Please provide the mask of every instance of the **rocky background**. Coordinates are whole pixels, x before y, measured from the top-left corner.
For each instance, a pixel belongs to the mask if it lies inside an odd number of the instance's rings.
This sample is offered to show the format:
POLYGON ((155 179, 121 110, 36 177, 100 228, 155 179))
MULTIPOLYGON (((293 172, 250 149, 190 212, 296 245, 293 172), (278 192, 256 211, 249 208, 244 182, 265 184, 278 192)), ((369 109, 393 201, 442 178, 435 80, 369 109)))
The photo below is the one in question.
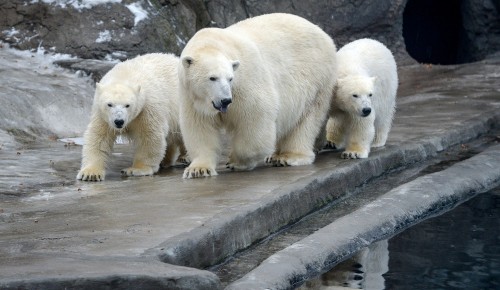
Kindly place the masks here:
POLYGON ((307 1, 287 0, 35 0, 0 0, 0 155, 8 148, 23 148, 42 141, 81 136, 88 122, 95 84, 117 61, 152 52, 170 52, 179 54, 192 35, 204 27, 226 27, 245 18, 273 12, 286 12, 302 16, 324 29, 335 41, 338 48, 353 40, 365 37, 377 39, 387 45, 393 52, 399 65, 420 63, 449 64, 477 61, 500 51, 500 0, 313 0, 307 1), (45 52, 53 52, 67 55, 49 54, 45 52), (61 68, 72 68, 76 73, 61 68))
POLYGON ((0 39, 13 47, 25 50, 41 49, 68 54, 89 60, 122 60, 141 54, 152 52, 171 52, 179 54, 190 37, 199 29, 210 26, 225 27, 246 18, 272 12, 285 12, 300 15, 323 28, 335 41, 338 48, 353 40, 365 37, 374 38, 384 43, 393 51, 399 64, 407 64, 416 62, 428 62, 416 53, 408 53, 407 45, 416 46, 427 35, 432 35, 440 41, 443 47, 456 47, 459 52, 452 62, 459 63, 479 60, 497 51, 500 46, 500 0, 461 0, 447 1, 444 10, 435 9, 434 3, 445 1, 419 0, 319 0, 308 1, 286 0, 244 0, 240 1, 218 0, 5 0, 0 2, 0 39), (412 28, 404 27, 405 24, 414 26, 427 21, 430 17, 434 17, 434 22, 409 32, 412 28), (455 24, 440 33, 438 26, 455 24), (451 41, 446 38, 450 34, 456 35, 457 41, 451 41), (425 15, 434 11, 435 16, 425 15), (412 7, 419 4, 420 10, 412 7))

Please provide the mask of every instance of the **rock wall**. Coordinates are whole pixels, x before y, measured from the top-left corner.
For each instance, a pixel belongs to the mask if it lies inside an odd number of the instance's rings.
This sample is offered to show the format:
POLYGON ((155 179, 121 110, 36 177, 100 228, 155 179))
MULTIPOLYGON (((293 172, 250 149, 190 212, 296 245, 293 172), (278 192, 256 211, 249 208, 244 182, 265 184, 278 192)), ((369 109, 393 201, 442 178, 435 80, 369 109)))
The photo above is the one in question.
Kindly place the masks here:
MULTIPOLYGON (((88 59, 126 59, 142 53, 164 51, 173 52, 179 54, 187 41, 197 30, 208 26, 225 27, 245 18, 273 12, 285 12, 300 15, 321 27, 333 37, 338 48, 350 41, 364 37, 377 39, 386 44, 394 53, 400 64, 414 62, 406 50, 403 35, 403 14, 407 2, 416 0, 317 0, 313 1, 281 0, 245 0, 239 1, 217 0, 107 0, 100 1, 80 0, 5 0, 0 3, 0 39, 20 49, 35 49, 39 47, 88 59)), ((468 61, 478 60, 498 50, 500 42, 500 33, 499 0, 460 0, 463 22, 462 57, 468 61)))

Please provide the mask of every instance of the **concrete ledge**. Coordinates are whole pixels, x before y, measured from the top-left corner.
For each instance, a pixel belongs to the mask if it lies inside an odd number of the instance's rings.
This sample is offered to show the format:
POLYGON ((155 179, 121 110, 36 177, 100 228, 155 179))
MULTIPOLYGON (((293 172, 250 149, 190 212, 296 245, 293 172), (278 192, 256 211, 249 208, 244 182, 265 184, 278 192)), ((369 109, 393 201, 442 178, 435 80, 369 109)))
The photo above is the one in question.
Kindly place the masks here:
POLYGON ((152 260, 141 260, 126 258, 109 257, 102 259, 93 257, 89 258, 80 257, 76 259, 72 257, 51 257, 40 256, 31 258, 15 266, 11 266, 2 270, 11 273, 1 273, 9 278, 0 279, 0 289, 124 289, 184 289, 188 290, 195 289, 220 289, 220 283, 218 277, 211 272, 171 265, 152 260))
POLYGON ((500 113, 493 113, 489 112, 483 117, 467 120, 467 126, 457 127, 445 131, 438 135, 434 135, 417 141, 405 142, 399 146, 386 148, 380 151, 374 151, 368 159, 346 162, 345 166, 331 167, 326 166, 311 176, 305 177, 292 184, 280 188, 257 203, 233 209, 229 209, 204 223, 204 225, 171 238, 146 253, 160 256, 160 260, 166 263, 200 268, 204 268, 219 263, 231 255, 266 237, 270 234, 310 213, 367 181, 372 178, 380 175, 387 171, 424 160, 450 146, 470 140, 487 131, 500 122, 500 113))
POLYGON ((308 279, 328 270, 341 261, 362 248, 376 241, 385 239, 425 219, 442 213, 469 199, 479 193, 492 189, 500 184, 500 145, 497 145, 469 159, 456 164, 445 170, 424 176, 395 188, 371 203, 337 220, 304 239, 271 256, 241 279, 229 285, 226 289, 287 289, 298 286, 308 279))

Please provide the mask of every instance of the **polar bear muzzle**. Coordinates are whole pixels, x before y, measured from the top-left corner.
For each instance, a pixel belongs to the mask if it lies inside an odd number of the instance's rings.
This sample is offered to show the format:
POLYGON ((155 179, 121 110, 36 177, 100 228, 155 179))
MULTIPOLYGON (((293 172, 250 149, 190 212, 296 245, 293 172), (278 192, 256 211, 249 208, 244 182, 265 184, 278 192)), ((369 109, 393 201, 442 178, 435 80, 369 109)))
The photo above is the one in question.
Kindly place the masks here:
POLYGON ((124 123, 125 123, 123 119, 116 119, 115 118, 114 123, 116 127, 117 128, 119 129, 123 127, 124 123))
POLYGON ((212 103, 214 108, 219 111, 223 113, 227 112, 227 110, 228 106, 232 103, 232 99, 228 98, 227 98, 220 100, 220 104, 216 104, 213 100, 212 103))
POLYGON ((362 109, 362 117, 366 117, 370 115, 371 111, 372 111, 371 108, 367 107, 366 107, 362 109))

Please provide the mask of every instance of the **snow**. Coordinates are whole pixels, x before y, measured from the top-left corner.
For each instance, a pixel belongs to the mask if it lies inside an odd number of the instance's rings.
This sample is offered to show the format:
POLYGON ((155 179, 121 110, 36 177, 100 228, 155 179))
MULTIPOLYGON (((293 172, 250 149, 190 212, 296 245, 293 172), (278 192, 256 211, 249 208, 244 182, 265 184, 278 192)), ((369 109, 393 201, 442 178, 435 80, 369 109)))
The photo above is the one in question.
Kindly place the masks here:
MULTIPOLYGON (((110 3, 121 3, 122 0, 41 0, 43 3, 52 4, 65 8, 69 6, 71 6, 76 9, 89 9, 95 6, 110 3)), ((39 2, 40 0, 36 0, 32 0, 31 3, 32 4, 39 2)))
POLYGON ((6 38, 10 38, 20 33, 20 32, 13 27, 9 30, 5 30, 1 32, 5 35, 6 38))
POLYGON ((134 14, 135 17, 134 21, 134 25, 136 25, 141 21, 148 18, 148 13, 142 6, 139 2, 136 2, 125 6, 134 14))
POLYGON ((30 51, 26 50, 19 50, 11 48, 9 44, 0 41, 0 47, 2 47, 2 50, 7 52, 13 55, 19 56, 19 57, 38 61, 40 67, 50 65, 57 60, 76 59, 76 57, 66 54, 48 52, 40 45, 35 51, 34 49, 30 51))
POLYGON ((97 43, 102 43, 111 41, 111 35, 109 30, 103 30, 105 31, 99 32, 99 37, 95 40, 96 42, 97 43))
POLYGON ((107 54, 104 59, 108 61, 119 62, 120 59, 126 59, 127 57, 127 53, 123 51, 115 51, 110 54, 107 54))

